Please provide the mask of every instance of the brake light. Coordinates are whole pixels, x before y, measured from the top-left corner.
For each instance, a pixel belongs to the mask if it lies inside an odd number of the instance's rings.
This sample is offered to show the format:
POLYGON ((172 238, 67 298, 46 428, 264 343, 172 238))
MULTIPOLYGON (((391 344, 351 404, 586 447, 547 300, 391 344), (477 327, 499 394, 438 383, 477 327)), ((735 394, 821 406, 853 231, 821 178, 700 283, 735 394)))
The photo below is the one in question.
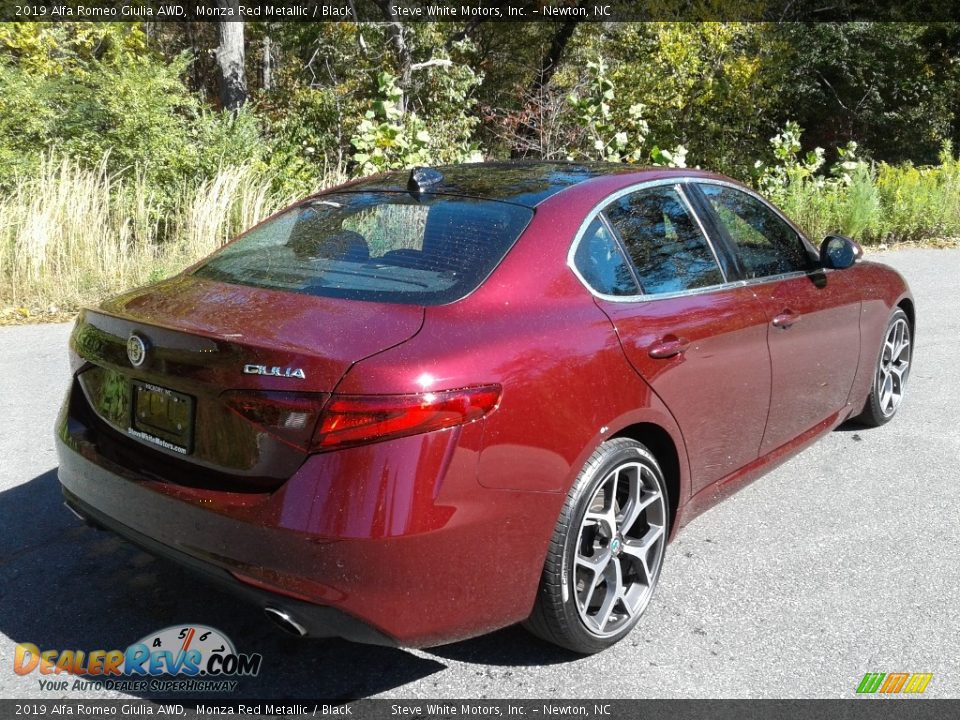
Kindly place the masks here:
POLYGON ((494 385, 455 390, 399 395, 365 396, 333 396, 322 415, 314 441, 314 449, 324 450, 361 444, 444 429, 471 422, 481 418, 496 407, 500 399, 501 387, 494 385))

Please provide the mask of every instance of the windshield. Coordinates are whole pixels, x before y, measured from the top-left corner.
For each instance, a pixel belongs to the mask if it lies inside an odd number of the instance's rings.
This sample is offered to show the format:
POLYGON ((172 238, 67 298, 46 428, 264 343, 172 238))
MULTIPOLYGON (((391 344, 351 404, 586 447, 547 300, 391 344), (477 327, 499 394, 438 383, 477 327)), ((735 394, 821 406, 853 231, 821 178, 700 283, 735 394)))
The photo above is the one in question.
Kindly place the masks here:
POLYGON ((440 195, 417 199, 408 193, 388 192, 335 193, 311 199, 259 225, 219 251, 195 271, 195 275, 226 282, 330 297, 424 305, 450 303, 472 292, 497 265, 532 218, 531 209, 501 202, 440 195))

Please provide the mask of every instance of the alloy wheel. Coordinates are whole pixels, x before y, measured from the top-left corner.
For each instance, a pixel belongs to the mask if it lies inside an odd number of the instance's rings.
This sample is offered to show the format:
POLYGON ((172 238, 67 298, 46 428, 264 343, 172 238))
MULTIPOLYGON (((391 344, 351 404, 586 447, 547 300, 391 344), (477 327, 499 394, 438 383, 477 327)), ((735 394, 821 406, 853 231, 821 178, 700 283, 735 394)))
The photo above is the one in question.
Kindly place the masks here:
POLYGON ((649 602, 662 563, 666 541, 665 532, 667 513, 664 495, 651 468, 637 462, 626 462, 609 472, 599 484, 581 523, 572 570, 573 589, 580 618, 591 633, 600 637, 614 635, 640 614, 649 602))
POLYGON ((877 369, 876 381, 876 394, 881 412, 886 417, 892 416, 902 401, 911 363, 911 344, 910 329, 907 321, 901 316, 888 328, 877 369))

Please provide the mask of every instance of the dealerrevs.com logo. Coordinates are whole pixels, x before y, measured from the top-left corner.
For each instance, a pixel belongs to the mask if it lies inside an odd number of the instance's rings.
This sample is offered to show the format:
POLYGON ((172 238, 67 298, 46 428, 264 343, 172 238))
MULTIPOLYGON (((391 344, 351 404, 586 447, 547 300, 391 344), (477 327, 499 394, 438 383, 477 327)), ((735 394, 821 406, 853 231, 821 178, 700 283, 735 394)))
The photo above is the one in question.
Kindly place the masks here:
POLYGON ((40 690, 56 692, 96 689, 108 689, 122 691, 182 692, 234 692, 237 688, 237 677, 259 675, 263 658, 259 653, 248 654, 238 653, 232 641, 223 633, 213 628, 200 625, 170 626, 147 636, 123 650, 41 649, 33 643, 19 643, 15 649, 14 670, 19 676, 37 673, 40 690))

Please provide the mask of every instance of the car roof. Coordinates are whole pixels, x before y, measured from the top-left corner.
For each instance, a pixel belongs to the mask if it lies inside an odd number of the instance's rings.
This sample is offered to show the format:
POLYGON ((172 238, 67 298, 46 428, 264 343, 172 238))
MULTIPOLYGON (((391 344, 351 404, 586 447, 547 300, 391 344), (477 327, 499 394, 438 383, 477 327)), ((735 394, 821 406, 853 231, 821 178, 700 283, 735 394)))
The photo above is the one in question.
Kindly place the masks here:
MULTIPOLYGON (((655 173, 684 175, 684 170, 669 171, 664 168, 645 168, 627 164, 532 161, 503 161, 431 167, 443 177, 429 185, 430 194, 443 194, 486 198, 533 207, 559 192, 592 179, 613 175, 655 173)), ((407 192, 411 171, 396 171, 361 179, 336 188, 331 188, 329 192, 343 192, 382 191, 407 192)))

